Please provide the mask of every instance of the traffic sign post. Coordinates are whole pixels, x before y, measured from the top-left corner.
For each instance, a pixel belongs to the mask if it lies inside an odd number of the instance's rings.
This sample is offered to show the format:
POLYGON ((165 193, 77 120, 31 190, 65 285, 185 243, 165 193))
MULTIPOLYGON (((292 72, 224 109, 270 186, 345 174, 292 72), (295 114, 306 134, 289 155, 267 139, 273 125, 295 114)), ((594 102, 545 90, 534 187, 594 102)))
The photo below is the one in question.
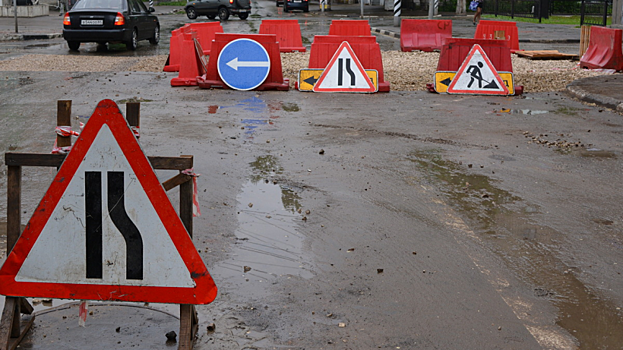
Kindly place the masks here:
POLYGON ((475 44, 466 57, 447 89, 448 94, 471 94, 494 95, 509 95, 510 91, 500 76, 480 45, 475 44))
MULTIPOLYGON (((33 312, 22 296, 101 300, 148 301, 180 304, 180 349, 190 349, 198 327, 194 304, 211 302, 216 297, 216 287, 192 243, 193 177, 180 172, 192 168, 193 156, 171 157, 145 157, 133 133, 113 101, 103 100, 98 106, 69 154, 33 154, 5 153, 5 161, 9 168, 7 200, 7 260, 0 270, 0 293, 8 295, 0 326, 0 349, 6 349, 17 344, 27 329, 20 331, 20 313, 33 312), (21 236, 19 235, 20 217, 21 166, 60 166, 59 172, 21 236), (64 257, 56 253, 54 257, 45 259, 45 255, 51 253, 36 247, 42 241, 51 250, 58 249, 46 241, 50 228, 58 241, 57 246, 65 246, 67 255, 73 258, 74 272, 64 269, 64 257), (62 230, 71 231, 71 219, 84 222, 76 241, 60 241, 68 235, 56 229, 51 221, 64 221, 69 224, 62 230), (175 213, 165 191, 180 185, 180 217, 175 213), (179 174, 161 185, 151 167, 159 169, 180 170, 179 174), (95 157, 102 159, 112 156, 125 159, 126 164, 111 165, 110 160, 103 160, 105 168, 92 167, 95 157), (48 266, 36 265, 36 269, 44 269, 51 277, 37 275, 32 267, 37 261, 61 269, 64 273, 52 271, 48 266), (181 269, 185 270, 182 278, 171 276, 181 269), (82 201, 68 200, 64 197, 82 197, 82 201), (163 278, 153 276, 153 272, 166 274, 163 278), (143 221, 153 221, 148 227, 144 226, 143 221), (160 250, 167 247, 172 249, 168 253, 160 250), (136 204, 132 198, 142 197, 136 204), (85 169, 82 164, 93 163, 85 169), (68 250, 79 251, 78 255, 68 250), (74 192, 81 188, 83 193, 74 192)), ((138 104, 128 104, 128 120, 134 120, 134 126, 138 126, 138 115, 130 116, 130 112, 138 113, 138 104)))
POLYGON ((271 64, 269 55, 265 48, 257 41, 245 38, 230 41, 221 51, 218 57, 217 66, 218 72, 223 82, 233 89, 242 91, 253 90, 262 84, 266 79, 270 71, 271 64))
MULTIPOLYGON (((302 69, 299 71, 298 86, 298 90, 307 92, 312 91, 316 83, 324 71, 323 69, 308 69, 302 69)), ((371 69, 366 69, 365 71, 368 77, 371 81, 376 90, 378 90, 378 71, 371 69)))
POLYGON ((332 58, 327 65, 319 79, 315 84, 313 88, 313 92, 344 92, 367 93, 372 93, 378 90, 369 78, 356 55, 347 41, 343 41, 338 48, 332 58))

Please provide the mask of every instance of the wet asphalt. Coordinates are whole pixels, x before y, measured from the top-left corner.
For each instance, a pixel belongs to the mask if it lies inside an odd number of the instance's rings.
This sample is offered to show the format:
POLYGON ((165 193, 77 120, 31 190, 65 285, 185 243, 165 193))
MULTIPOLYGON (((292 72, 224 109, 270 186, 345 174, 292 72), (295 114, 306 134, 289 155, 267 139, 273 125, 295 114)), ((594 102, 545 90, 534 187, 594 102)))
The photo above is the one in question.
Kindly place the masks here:
MULTIPOLYGON (((176 74, 43 72, 25 82, 22 72, 3 72, 0 145, 3 150, 41 152, 53 143, 54 103, 57 99, 73 99, 75 116, 89 116, 97 100, 113 97, 121 106, 130 98, 142 100, 142 146, 149 155, 195 154, 203 216, 195 219, 195 244, 220 288, 219 296, 213 304, 199 307, 200 327, 196 348, 257 349, 373 349, 529 349, 616 348, 622 341, 621 229, 620 200, 621 116, 598 105, 586 105, 558 93, 528 94, 522 97, 448 96, 422 92, 367 95, 328 95, 291 92, 240 92, 186 88, 171 89, 166 82, 176 74), (206 327, 214 321, 215 331, 206 327)), ((163 333, 176 321, 166 314, 139 316, 140 322, 130 321, 125 310, 107 318, 96 309, 86 325, 97 332, 101 348, 169 348, 163 333), (162 328, 147 329, 153 323, 166 325, 162 328)), ((75 310, 62 309, 44 314, 28 341, 33 348, 70 348, 73 337, 83 337, 76 325, 75 310)), ((53 173, 48 169, 29 169, 25 174, 24 212, 30 213, 53 173)), ((573 82, 573 88, 599 97, 610 96, 621 81, 618 74, 573 82)), ((327 34, 329 25, 317 13, 280 15, 299 19, 313 33, 327 34)), ((59 37, 46 47, 20 40, 16 45, 35 45, 27 50, 66 52, 59 37)), ((163 8, 161 20, 170 29, 187 21, 163 8)), ((391 18, 369 17, 373 27, 391 31, 391 18)), ((456 31, 470 37, 470 18, 455 19, 456 31)), ((249 29, 248 23, 234 19, 224 24, 226 32, 249 29)), ((270 1, 257 5, 258 13, 275 17, 270 1)), ((385 46, 397 45, 390 34, 378 36, 385 46)), ((522 48, 540 44, 535 30, 535 42, 521 42, 522 48)), ((163 170, 157 174, 164 179, 174 175, 163 170)), ((120 54, 153 54, 147 50, 120 54)), ((47 305, 37 305, 37 310, 50 310, 47 305)), ((336 7, 334 17, 345 16, 336 7)))

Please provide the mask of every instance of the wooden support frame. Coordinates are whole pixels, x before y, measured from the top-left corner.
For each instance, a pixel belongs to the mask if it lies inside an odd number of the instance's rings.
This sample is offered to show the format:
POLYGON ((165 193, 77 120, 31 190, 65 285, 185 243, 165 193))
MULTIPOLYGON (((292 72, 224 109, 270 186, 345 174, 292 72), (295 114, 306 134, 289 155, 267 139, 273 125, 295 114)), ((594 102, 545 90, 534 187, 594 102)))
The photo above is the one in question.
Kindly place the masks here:
MULTIPOLYGON (((7 257, 21 234, 21 189, 22 167, 26 166, 39 167, 60 167, 67 155, 61 154, 10 153, 5 153, 5 163, 8 167, 7 180, 7 257)), ((193 232, 193 200, 194 184, 190 175, 181 174, 181 171, 193 168, 194 156, 184 155, 178 157, 147 157, 154 169, 167 170, 178 170, 180 173, 162 184, 166 192, 180 185, 180 218, 192 239, 193 232)), ((0 321, 0 350, 15 350, 34 322, 33 308, 24 297, 6 297, 5 306, 0 321), (32 316, 22 319, 22 314, 32 316)), ((182 304, 180 308, 179 350, 189 350, 193 349, 194 340, 198 331, 198 316, 194 305, 182 304)), ((71 101, 57 101, 57 126, 71 126, 71 101)), ((126 118, 130 126, 138 128, 140 121, 140 103, 126 103, 126 118)), ((57 134, 56 147, 64 147, 71 146, 71 136, 64 137, 57 134)))

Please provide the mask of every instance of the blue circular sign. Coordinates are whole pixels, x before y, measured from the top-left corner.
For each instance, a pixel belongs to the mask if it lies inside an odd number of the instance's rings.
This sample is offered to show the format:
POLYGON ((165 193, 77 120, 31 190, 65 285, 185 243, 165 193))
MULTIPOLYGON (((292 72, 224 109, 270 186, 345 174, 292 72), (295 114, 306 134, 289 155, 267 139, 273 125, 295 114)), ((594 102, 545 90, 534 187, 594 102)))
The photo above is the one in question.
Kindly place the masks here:
POLYGON ((218 56, 217 65, 218 72, 223 82, 233 89, 245 91, 254 89, 262 84, 266 79, 270 71, 270 58, 265 48, 256 41, 245 38, 234 40, 225 45, 218 56))

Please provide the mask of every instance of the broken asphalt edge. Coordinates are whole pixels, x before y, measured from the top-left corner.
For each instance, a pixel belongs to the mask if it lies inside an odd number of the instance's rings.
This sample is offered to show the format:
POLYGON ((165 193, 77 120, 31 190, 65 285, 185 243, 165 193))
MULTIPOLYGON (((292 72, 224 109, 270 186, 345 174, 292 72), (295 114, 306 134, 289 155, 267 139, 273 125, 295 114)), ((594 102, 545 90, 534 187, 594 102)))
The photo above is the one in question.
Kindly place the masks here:
POLYGON ((0 34, 0 41, 6 41, 29 40, 42 40, 58 38, 62 38, 62 33, 42 34, 24 34, 16 33, 14 34, 0 34))
POLYGON ((619 100, 606 96, 598 94, 594 94, 587 91, 582 88, 581 85, 586 83, 588 80, 592 80, 595 77, 585 78, 576 80, 569 84, 566 88, 567 92, 572 96, 584 102, 593 103, 616 111, 621 114, 623 114, 623 103, 619 100))

